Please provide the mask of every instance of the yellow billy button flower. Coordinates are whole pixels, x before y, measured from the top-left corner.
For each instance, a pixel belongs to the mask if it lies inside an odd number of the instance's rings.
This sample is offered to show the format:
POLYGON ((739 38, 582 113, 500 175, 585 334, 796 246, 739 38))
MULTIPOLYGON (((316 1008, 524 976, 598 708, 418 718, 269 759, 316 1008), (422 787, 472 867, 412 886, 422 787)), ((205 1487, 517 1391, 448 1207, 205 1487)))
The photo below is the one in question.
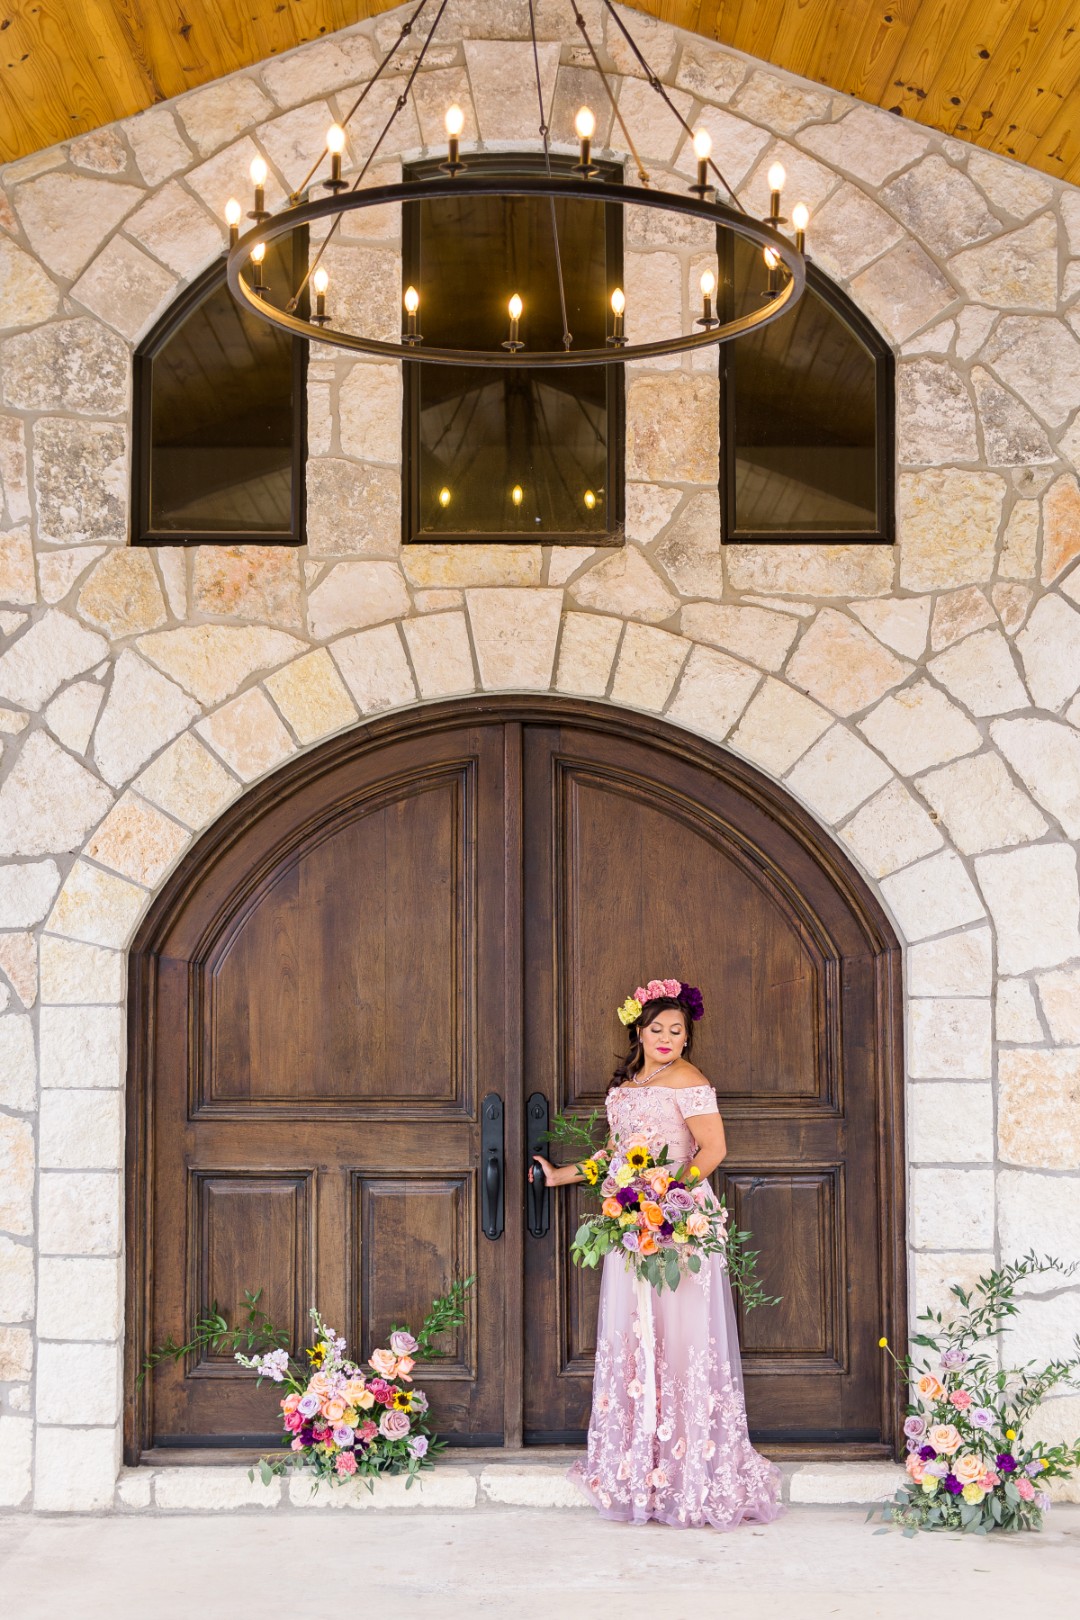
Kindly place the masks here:
POLYGON ((627 997, 623 1004, 619 1007, 617 1015, 625 1027, 631 1025, 641 1016, 642 1005, 636 998, 627 997))
POLYGON ((693 1180, 700 1178, 700 1170, 695 1165, 691 1165, 688 1172, 688 1179, 693 1180))
POLYGON ((879 1347, 884 1348, 888 1348, 888 1341, 886 1337, 883 1336, 879 1338, 878 1343, 879 1347))
POLYGON ((1011 1441, 1016 1438, 1016 1431, 1010 1428, 1005 1431, 1006 1438, 1011 1441))
POLYGON ((635 1225, 637 1221, 637 1217, 634 1213, 624 1212, 619 1218, 619 1225, 625 1227, 635 1225))

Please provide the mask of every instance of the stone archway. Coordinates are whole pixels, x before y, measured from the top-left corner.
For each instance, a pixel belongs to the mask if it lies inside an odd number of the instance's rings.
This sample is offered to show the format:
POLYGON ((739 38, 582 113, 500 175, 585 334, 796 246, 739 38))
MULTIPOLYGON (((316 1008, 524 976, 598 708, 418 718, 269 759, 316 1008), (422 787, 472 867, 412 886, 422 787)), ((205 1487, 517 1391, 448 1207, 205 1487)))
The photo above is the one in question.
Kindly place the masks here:
MULTIPOLYGON (((724 1179, 738 1217, 786 1257, 784 1316, 743 1329, 753 1419, 765 1444, 824 1455, 888 1455, 898 1434, 897 1392, 881 1373, 877 1333, 906 1334, 899 944, 883 910, 849 861, 802 808, 752 766, 661 721, 578 700, 505 695, 421 707, 371 721, 298 758, 246 794, 190 850, 147 913, 132 945, 129 1021, 128 1376, 152 1342, 182 1327, 204 1292, 243 1287, 232 1271, 260 1251, 284 1306, 276 1313, 295 1328, 313 1291, 355 1339, 414 1301, 379 1278, 396 1256, 378 1213, 407 1192, 405 1171, 423 1177, 432 1220, 415 1238, 432 1260, 419 1289, 443 1284, 452 1258, 481 1269, 485 1297, 441 1383, 447 1426, 463 1444, 576 1438, 588 1393, 591 1297, 558 1257, 566 1222, 557 1216, 545 1244, 524 1235, 523 1098, 539 1088, 558 1106, 592 1106, 610 1032, 574 1003, 574 982, 551 969, 553 942, 568 962, 587 948, 605 992, 687 926, 719 1016, 711 1059, 736 1146, 724 1179), (402 1066, 384 1050, 374 1092, 338 1081, 358 1037, 373 1050, 410 1034, 326 1005, 312 1022, 311 994, 355 984, 358 961, 403 960, 411 939, 443 961, 458 953, 462 996, 442 999, 427 976, 429 1043, 402 1066), (685 880, 679 917, 632 912, 630 954, 600 942, 594 925, 619 907, 621 855, 661 842, 685 880), (479 1236, 476 1118, 493 1072, 506 1101, 506 1214, 499 1247, 479 1236), (354 879, 374 850, 400 881, 371 908, 354 879), (382 935, 366 958, 341 920, 358 913, 382 935), (271 1054, 307 1019, 310 1037, 283 1066, 271 1054), (418 849, 432 870, 427 902, 415 882, 418 849), (424 1081, 453 1046, 444 1084, 424 1081), (718 910, 737 922, 722 938, 711 927, 718 910), (522 1366, 534 1395, 521 1405, 522 1366)), ((127 1460, 161 1461, 178 1444, 264 1443, 249 1382, 230 1379, 228 1363, 205 1363, 161 1377, 156 1411, 145 1395, 127 1408, 127 1460)))

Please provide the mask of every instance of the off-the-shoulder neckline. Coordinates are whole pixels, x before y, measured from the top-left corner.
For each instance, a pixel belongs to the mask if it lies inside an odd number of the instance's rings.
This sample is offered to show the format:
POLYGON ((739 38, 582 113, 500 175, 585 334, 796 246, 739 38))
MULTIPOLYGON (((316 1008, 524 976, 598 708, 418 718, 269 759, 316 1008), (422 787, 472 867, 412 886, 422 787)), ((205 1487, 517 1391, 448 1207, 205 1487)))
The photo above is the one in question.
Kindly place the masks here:
POLYGON ((670 1085, 656 1084, 651 1084, 643 1086, 636 1086, 624 1081, 616 1090, 625 1090, 629 1092, 642 1093, 649 1090, 667 1090, 672 1092, 689 1091, 707 1089, 711 1091, 716 1090, 708 1081, 694 1086, 676 1087, 670 1085))

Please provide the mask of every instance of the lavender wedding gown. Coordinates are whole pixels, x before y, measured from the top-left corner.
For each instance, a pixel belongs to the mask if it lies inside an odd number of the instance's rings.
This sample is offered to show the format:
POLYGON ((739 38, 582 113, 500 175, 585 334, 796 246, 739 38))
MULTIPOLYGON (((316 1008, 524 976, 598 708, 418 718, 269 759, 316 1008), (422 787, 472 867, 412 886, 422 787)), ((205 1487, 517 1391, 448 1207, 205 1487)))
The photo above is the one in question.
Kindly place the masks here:
MULTIPOLYGON (((720 1256, 704 1257, 700 1272, 685 1276, 676 1290, 659 1293, 628 1269, 621 1253, 613 1250, 603 1262, 592 1406, 586 1461, 575 1463, 568 1473, 604 1517, 640 1523, 653 1519, 675 1526, 731 1529, 745 1521, 768 1523, 780 1513, 780 1470, 755 1450, 749 1440, 731 1283, 720 1256)), ((607 1093, 607 1118, 614 1136, 645 1135, 654 1157, 666 1143, 670 1162, 684 1164, 698 1149, 685 1118, 718 1111, 714 1090, 708 1085, 679 1089, 623 1085, 607 1093)))

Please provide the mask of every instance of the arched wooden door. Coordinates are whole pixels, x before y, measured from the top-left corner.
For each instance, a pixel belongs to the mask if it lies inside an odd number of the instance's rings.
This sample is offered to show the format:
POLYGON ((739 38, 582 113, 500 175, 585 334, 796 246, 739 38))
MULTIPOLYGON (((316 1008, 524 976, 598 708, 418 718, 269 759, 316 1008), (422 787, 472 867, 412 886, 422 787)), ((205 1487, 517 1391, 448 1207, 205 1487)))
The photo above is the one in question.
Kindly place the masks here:
MULTIPOLYGON (((129 1106, 129 1368, 170 1332, 178 1338, 212 1299, 234 1314, 248 1288, 302 1343, 311 1302, 366 1355, 393 1320, 413 1319, 454 1276, 476 1273, 468 1320, 445 1360, 420 1369, 443 1433, 462 1444, 510 1445, 580 1440, 588 1412, 597 1282, 566 1261, 578 1206, 575 1192, 534 1204, 525 1179, 529 1105, 589 1109, 601 1103, 620 1038, 613 1008, 643 976, 677 974, 701 984, 707 1006, 694 1057, 717 1087, 730 1147, 719 1177, 740 1225, 753 1228, 767 1284, 784 1302, 740 1321, 752 1431, 762 1445, 805 1454, 887 1455, 897 1437, 898 1408, 876 1344, 882 1330, 904 1340, 903 1179, 898 948, 879 908, 840 852, 795 804, 736 758, 654 721, 571 701, 505 698, 444 705, 377 722, 301 758, 250 793, 201 839, 153 907, 132 949, 129 1106), (498 1196, 480 1171, 501 1139, 498 1196), (483 1138, 486 1099, 503 1115, 483 1138)), ((162 1367, 128 1405, 128 1457, 276 1441, 273 1396, 223 1356, 162 1367)))

